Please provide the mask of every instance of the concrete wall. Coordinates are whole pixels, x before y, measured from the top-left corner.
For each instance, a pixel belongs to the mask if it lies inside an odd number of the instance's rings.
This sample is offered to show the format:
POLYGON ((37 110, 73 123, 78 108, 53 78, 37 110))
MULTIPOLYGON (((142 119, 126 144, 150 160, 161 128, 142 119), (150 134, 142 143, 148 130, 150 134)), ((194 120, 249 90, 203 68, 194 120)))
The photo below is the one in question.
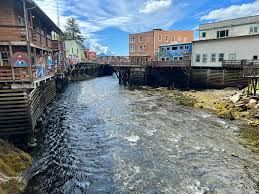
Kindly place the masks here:
POLYGON ((212 40, 198 41, 194 41, 193 43, 192 62, 192 66, 213 67, 221 67, 223 63, 219 61, 219 55, 220 53, 224 53, 224 60, 229 60, 234 59, 229 56, 235 54, 235 57, 236 56, 234 60, 241 60, 245 59, 248 60, 252 60, 254 56, 258 56, 259 59, 259 36, 247 36, 245 37, 241 37, 222 39, 212 40), (216 62, 211 62, 211 54, 212 54, 215 53, 216 55, 216 62), (202 56, 203 54, 207 54, 207 62, 202 62, 203 58, 202 56), (196 62, 196 55, 200 53, 200 62, 196 62))

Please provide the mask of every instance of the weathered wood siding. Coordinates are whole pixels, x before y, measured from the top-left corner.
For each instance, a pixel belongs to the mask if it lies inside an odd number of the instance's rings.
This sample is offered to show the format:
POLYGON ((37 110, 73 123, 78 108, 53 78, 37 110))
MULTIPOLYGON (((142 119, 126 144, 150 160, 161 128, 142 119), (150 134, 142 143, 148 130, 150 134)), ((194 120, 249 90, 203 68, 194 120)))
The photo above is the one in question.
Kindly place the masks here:
POLYGON ((35 127, 38 119, 41 115, 48 104, 53 100, 56 95, 56 86, 54 80, 53 80, 37 88, 31 92, 29 96, 30 102, 31 115, 32 125, 33 129, 35 127))
POLYGON ((0 90, 0 135, 4 135, 23 134, 30 133, 32 132, 32 128, 30 118, 30 112, 28 94, 26 90, 17 90, 11 89, 13 90, 0 90))
POLYGON ((243 78, 243 70, 235 69, 227 70, 229 69, 192 69, 191 78, 191 87, 196 88, 216 88, 233 87, 237 87, 241 85, 245 85, 248 84, 247 79, 243 78))
POLYGON ((53 80, 42 85, 30 92, 27 90, 19 89, 15 90, 17 89, 0 90, 0 136, 11 135, 32 134, 37 122, 37 121, 42 114, 47 105, 53 100, 56 95, 56 88, 55 81, 53 80))

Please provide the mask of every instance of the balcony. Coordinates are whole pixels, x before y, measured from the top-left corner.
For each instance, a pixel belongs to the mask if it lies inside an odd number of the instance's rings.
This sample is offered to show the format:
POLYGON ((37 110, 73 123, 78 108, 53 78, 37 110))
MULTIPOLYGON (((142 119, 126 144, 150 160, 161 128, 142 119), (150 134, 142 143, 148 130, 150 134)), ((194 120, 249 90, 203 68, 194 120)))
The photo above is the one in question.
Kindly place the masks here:
POLYGON ((21 26, 10 26, 0 25, 0 40, 1 42, 20 41, 26 41, 26 32, 25 27, 21 26))
POLYGON ((22 67, 0 66, 0 82, 9 82, 16 83, 23 82, 21 83, 27 82, 25 83, 30 83, 52 77, 55 75, 56 70, 53 64, 50 68, 43 66, 22 67))

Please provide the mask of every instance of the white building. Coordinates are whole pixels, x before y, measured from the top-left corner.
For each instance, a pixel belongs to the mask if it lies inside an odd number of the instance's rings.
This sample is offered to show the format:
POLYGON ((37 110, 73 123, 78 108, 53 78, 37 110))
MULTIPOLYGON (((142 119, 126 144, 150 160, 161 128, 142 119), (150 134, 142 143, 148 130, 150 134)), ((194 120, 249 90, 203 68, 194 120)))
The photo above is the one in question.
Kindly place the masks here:
POLYGON ((200 35, 199 41, 194 41, 193 43, 192 62, 192 66, 207 67, 222 67, 222 60, 258 60, 259 54, 259 16, 251 16, 253 17, 248 17, 218 22, 206 24, 201 25, 199 29, 200 35))

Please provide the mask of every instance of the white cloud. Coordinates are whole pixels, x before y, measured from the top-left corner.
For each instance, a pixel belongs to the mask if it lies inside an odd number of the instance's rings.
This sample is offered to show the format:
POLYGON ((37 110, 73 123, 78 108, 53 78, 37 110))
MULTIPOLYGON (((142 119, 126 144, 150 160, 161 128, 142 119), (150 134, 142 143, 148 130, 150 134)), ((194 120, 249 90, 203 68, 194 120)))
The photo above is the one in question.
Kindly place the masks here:
POLYGON ((208 14, 201 17, 201 20, 214 20, 218 21, 221 20, 232 19, 242 17, 255 15, 259 14, 259 1, 257 0, 257 1, 250 3, 238 5, 234 5, 224 8, 214 10, 208 13, 208 14))
MULTIPOLYGON (((83 35, 87 37, 85 45, 90 47, 90 49, 95 49, 99 53, 111 53, 111 50, 105 45, 100 44, 100 42, 105 42, 97 39, 98 32, 102 31, 108 28, 115 28, 125 32, 132 33, 151 30, 154 28, 160 28, 167 29, 173 25, 177 21, 184 17, 186 15, 182 11, 182 3, 172 6, 174 0, 93 0, 58 0, 60 5, 60 13, 61 27, 63 30, 67 18, 72 16, 76 18, 79 22, 83 35), (170 8, 170 11, 166 10, 170 8)), ((57 22, 57 18, 56 1, 50 0, 35 0, 37 3, 47 14, 54 22, 57 22)), ((102 38, 106 39, 105 33, 102 38)), ((120 39, 120 37, 112 37, 115 38, 120 39)))
POLYGON ((149 14, 150 13, 157 12, 157 11, 169 8, 171 6, 172 2, 171 0, 148 0, 145 4, 144 8, 139 11, 141 13, 149 14))

